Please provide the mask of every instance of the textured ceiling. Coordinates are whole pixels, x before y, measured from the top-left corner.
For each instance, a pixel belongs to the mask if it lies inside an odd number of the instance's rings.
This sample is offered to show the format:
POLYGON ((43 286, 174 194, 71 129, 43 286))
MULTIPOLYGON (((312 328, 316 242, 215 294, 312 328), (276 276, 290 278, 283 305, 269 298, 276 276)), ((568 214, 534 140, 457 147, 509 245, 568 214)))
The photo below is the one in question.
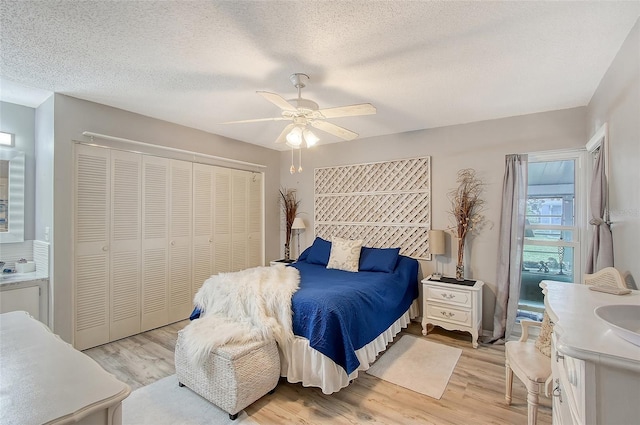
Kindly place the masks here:
MULTIPOLYGON (((271 148, 286 122, 221 125, 226 121, 279 116, 279 109, 254 93, 258 90, 273 91, 289 99, 297 95, 288 78, 293 72, 305 72, 311 79, 302 96, 315 100, 322 108, 369 102, 377 106, 377 115, 334 119, 330 121, 359 133, 360 138, 586 105, 640 13, 640 1, 554 2, 302 1, 0 1, 0 87, 2 99, 35 107, 47 91, 66 94, 271 148), (20 86, 30 87, 22 101, 20 86)), ((318 132, 324 144, 339 141, 334 137, 318 132)))

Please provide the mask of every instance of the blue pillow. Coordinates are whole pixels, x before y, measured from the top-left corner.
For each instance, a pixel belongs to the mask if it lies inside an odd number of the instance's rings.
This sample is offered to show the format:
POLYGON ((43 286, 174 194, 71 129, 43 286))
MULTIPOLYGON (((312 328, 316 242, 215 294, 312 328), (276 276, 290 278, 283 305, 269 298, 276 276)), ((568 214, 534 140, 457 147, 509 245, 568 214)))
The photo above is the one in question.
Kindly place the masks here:
POLYGON ((311 247, 307 247, 299 256, 297 260, 298 261, 305 261, 307 258, 311 249, 311 247))
POLYGON ((306 259, 307 263, 323 265, 327 265, 329 260, 331 249, 331 242, 325 240, 317 236, 309 250, 309 253, 306 259))
POLYGON ((395 269, 399 256, 400 248, 376 248, 362 247, 360 258, 359 271, 370 271, 392 273, 395 269))

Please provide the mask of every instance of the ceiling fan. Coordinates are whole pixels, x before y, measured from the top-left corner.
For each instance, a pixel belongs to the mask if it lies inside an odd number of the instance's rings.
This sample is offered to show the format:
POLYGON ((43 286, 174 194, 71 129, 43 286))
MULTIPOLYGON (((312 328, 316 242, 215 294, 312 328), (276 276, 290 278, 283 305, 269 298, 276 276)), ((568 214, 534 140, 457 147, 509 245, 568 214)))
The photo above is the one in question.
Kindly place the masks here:
POLYGON ((304 81, 309 80, 309 76, 303 73, 294 73, 289 78, 292 83, 298 90, 298 98, 287 100, 277 94, 264 91, 257 91, 258 94, 281 109, 281 117, 254 119, 225 122, 227 124, 290 120, 292 123, 286 126, 276 140, 276 144, 285 143, 293 148, 301 148, 303 140, 308 148, 320 140, 308 127, 310 126, 345 140, 352 140, 358 137, 357 133, 325 120, 332 118, 345 117, 376 114, 376 108, 369 103, 358 104, 339 107, 320 109, 317 103, 309 99, 302 98, 301 91, 305 86, 304 81))

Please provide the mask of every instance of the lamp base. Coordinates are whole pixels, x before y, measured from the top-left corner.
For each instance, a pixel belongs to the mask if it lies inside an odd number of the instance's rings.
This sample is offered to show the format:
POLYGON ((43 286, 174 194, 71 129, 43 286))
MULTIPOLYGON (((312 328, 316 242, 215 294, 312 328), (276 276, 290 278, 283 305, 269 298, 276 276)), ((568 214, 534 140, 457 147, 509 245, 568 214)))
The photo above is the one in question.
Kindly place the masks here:
POLYGON ((439 273, 435 272, 437 273, 432 273, 430 277, 430 280, 439 281, 441 279, 442 275, 443 274, 439 273))

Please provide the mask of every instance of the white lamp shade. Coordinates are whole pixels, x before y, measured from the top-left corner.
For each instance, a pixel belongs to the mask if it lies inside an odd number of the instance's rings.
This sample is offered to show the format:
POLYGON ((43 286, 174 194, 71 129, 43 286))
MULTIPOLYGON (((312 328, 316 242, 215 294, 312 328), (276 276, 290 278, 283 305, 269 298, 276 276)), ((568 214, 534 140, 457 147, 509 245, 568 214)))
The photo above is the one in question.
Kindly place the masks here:
POLYGON ((298 217, 296 217, 293 222, 291 228, 297 230, 304 229, 306 228, 302 218, 298 217))
POLYGON ((316 144, 319 140, 319 138, 312 131, 307 128, 306 127, 303 131, 304 141, 305 139, 306 145, 307 147, 311 147, 316 144))
POLYGON ((429 250, 430 254, 435 255, 441 255, 445 253, 445 232, 442 230, 429 230, 429 250))
POLYGON ((302 143, 302 131, 301 127, 297 126, 295 126, 289 133, 286 137, 287 142, 287 146, 288 145, 292 147, 299 147, 302 143))

